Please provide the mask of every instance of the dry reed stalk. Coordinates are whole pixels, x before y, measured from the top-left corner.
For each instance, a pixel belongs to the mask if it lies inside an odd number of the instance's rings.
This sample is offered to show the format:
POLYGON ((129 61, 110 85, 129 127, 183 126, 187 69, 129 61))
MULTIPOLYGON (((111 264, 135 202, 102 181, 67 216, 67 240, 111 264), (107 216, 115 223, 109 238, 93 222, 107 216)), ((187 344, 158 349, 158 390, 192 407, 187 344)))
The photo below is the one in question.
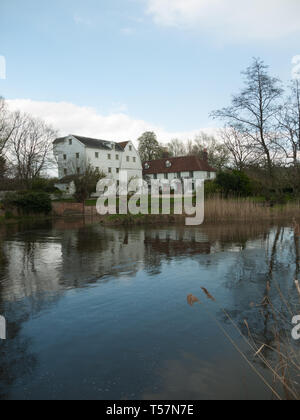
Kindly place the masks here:
POLYGON ((299 295, 300 298, 300 288, 299 281, 297 280, 295 280, 295 283, 297 291, 299 295))
MULTIPOLYGON (((277 392, 268 382, 264 377, 256 368, 250 361, 246 355, 239 347, 226 331, 219 321, 218 322, 217 318, 212 315, 209 310, 206 309, 205 305, 201 304, 201 305, 206 311, 210 318, 217 324, 219 328, 223 333, 236 350, 242 357, 254 372, 262 381, 268 388, 277 399, 281 401, 282 399, 280 395, 277 392)), ((192 295, 188 295, 188 304, 190 300, 191 299, 196 299, 197 303, 199 301, 196 297, 191 294, 192 295)), ((231 319, 232 323, 234 321, 229 317, 231 319)), ((211 296, 209 293, 208 294, 211 296)))
MULTIPOLYGON (((266 358, 261 354, 263 348, 257 349, 254 340, 252 337, 249 326, 246 320, 244 322, 247 328, 249 333, 249 337, 252 339, 254 346, 249 341, 242 332, 225 309, 222 308, 218 305, 221 309, 225 315, 238 332, 245 342, 255 353, 256 357, 258 357, 261 361, 272 373, 274 378, 275 378, 281 382, 283 386, 286 393, 287 397, 289 397, 288 391, 295 399, 299 399, 298 398, 295 392, 291 389, 287 383, 285 376, 282 377, 277 370, 273 368, 266 358)), ((217 319, 209 313, 210 317, 213 318, 218 325, 221 330, 247 362, 254 371, 272 391, 277 398, 278 398, 278 394, 264 378, 260 374, 248 359, 242 351, 226 332, 217 319)), ((203 291, 208 298, 216 303, 216 299, 204 288, 202 288, 203 291)))

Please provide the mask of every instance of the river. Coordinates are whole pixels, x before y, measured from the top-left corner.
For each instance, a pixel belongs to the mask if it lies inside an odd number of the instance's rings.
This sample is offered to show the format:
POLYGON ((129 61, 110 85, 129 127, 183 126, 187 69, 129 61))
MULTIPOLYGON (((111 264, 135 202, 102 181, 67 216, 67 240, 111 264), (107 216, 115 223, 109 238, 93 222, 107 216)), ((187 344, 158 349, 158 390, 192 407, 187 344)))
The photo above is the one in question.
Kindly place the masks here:
MULTIPOLYGON (((7 341, 0 341, 0 400, 29 399, 134 399, 272 399, 271 391, 254 372, 220 329, 220 324, 248 357, 254 356, 222 310, 245 332, 245 319, 253 332, 268 341, 272 340, 267 321, 256 306, 264 299, 267 280, 277 282, 283 290, 290 291, 299 272, 297 261, 299 255, 292 228, 287 223, 280 226, 269 224, 237 225, 211 225, 194 228, 167 226, 120 228, 87 223, 81 220, 51 221, 0 227, 0 314, 7 319, 7 341), (191 293, 201 301, 193 306, 188 305, 187 297, 191 293), (205 288, 217 301, 207 299, 201 288, 205 288)), ((262 365, 254 360, 254 364, 264 377, 272 383, 272 377, 262 365)))

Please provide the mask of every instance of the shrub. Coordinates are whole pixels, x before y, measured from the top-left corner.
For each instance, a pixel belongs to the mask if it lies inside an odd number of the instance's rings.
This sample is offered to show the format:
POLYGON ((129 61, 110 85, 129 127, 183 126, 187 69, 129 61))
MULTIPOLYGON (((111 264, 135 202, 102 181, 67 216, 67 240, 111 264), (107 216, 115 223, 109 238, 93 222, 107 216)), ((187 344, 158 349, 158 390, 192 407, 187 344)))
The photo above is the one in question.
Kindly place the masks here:
POLYGON ((42 192, 23 192, 18 194, 7 194, 3 201, 5 209, 6 208, 8 212, 10 208, 16 207, 21 214, 40 213, 47 214, 51 212, 52 208, 51 200, 50 196, 46 193, 42 192))
POLYGON ((233 171, 224 172, 220 172, 217 174, 216 183, 220 188, 223 193, 225 193, 226 197, 231 194, 238 196, 247 196, 252 195, 252 186, 250 178, 242 171, 233 170, 233 171))
POLYGON ((42 178, 38 178, 32 181, 32 190, 37 192, 56 193, 57 189, 55 186, 55 183, 59 181, 58 180, 53 178, 52 179, 42 178))
POLYGON ((79 174, 74 176, 73 180, 75 185, 76 191, 74 195, 74 199, 79 203, 83 203, 90 197, 91 193, 95 192, 97 184, 101 179, 107 176, 102 172, 89 166, 88 166, 83 174, 79 174))

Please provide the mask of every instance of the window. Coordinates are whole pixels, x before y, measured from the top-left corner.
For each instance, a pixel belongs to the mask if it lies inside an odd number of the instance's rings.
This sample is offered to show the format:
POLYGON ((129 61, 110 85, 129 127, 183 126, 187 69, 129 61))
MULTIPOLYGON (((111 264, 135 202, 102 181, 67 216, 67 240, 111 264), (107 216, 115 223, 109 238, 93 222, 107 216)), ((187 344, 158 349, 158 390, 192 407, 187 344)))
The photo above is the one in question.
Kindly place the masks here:
POLYGON ((157 180, 157 174, 154 174, 154 179, 157 180))
POLYGON ((99 167, 96 167, 96 171, 100 172, 99 171, 99 167))
POLYGON ((150 169, 150 166, 147 162, 145 165, 145 169, 147 170, 150 169))
POLYGON ((207 179, 211 179, 211 172, 207 172, 207 179))
POLYGON ((133 157, 133 162, 136 163, 136 157, 133 157))
POLYGON ((67 173, 67 169, 64 169, 64 174, 66 177, 67 173))
POLYGON ((69 139, 69 145, 72 145, 72 139, 69 139))
POLYGON ((180 179, 181 179, 181 172, 178 172, 177 174, 177 178, 180 179))
POLYGON ((78 166, 77 171, 77 173, 80 174, 80 168, 78 166))
POLYGON ((129 151, 132 152, 132 146, 129 146, 129 151))
POLYGON ((118 167, 116 170, 117 175, 118 173, 119 175, 119 171, 120 171, 118 167))
POLYGON ((112 168, 108 168, 108 173, 112 173, 112 168))
POLYGON ((192 171, 190 171, 189 176, 191 178, 195 177, 194 176, 194 172, 192 171))
POLYGON ((108 154, 108 160, 111 160, 111 154, 108 154))
POLYGON ((130 162, 130 157, 128 155, 126 160, 128 161, 126 162, 130 162))
POLYGON ((80 155, 79 153, 76 153, 76 158, 79 159, 80 155))
POLYGON ((67 160, 67 155, 64 154, 63 157, 64 160, 67 160))
POLYGON ((97 158, 99 158, 99 153, 97 152, 95 152, 95 158, 99 159, 97 158))
POLYGON ((168 180, 168 173, 165 173, 164 175, 164 179, 168 180))
POLYGON ((119 155, 117 153, 116 158, 116 160, 119 160, 119 155))

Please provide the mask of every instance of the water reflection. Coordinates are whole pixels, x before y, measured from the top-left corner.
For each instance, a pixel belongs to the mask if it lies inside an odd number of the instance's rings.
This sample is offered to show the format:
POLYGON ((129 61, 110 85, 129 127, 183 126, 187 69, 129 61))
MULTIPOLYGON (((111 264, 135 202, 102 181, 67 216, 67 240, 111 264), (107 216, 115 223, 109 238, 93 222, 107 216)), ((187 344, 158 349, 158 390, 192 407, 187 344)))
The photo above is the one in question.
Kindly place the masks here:
MULTIPOLYGON (((220 398, 269 397, 268 390, 262 390, 261 386, 242 365, 234 351, 229 349, 222 336, 201 310, 197 314, 186 307, 186 297, 190 292, 199 297, 203 286, 211 293, 244 331, 246 319, 257 335, 273 345, 272 320, 269 308, 255 308, 251 303, 260 303, 269 293, 276 294, 270 285, 277 281, 283 291, 290 293, 295 275, 299 276, 299 238, 295 238, 292 228, 267 225, 224 225, 190 228, 175 226, 138 228, 111 228, 91 223, 87 220, 76 219, 67 222, 62 221, 0 227, 0 313, 8 317, 9 340, 0 344, 0 398, 146 398, 220 398), (231 377, 230 386, 224 389, 221 377, 231 377), (241 382, 246 384, 243 392, 239 386, 241 382), (81 368, 74 371, 79 362, 81 368), (224 356, 228 359, 224 367, 224 356)), ((226 326, 228 321, 218 306, 211 304, 211 309, 226 326)))

